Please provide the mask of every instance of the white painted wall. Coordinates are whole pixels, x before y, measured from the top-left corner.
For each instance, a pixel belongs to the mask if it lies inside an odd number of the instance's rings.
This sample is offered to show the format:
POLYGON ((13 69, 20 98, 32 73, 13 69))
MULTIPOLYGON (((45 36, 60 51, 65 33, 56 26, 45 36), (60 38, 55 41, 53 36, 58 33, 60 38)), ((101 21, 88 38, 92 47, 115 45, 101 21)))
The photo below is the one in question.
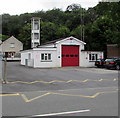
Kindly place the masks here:
POLYGON ((81 55, 80 61, 81 60, 80 62, 80 66, 83 67, 94 67, 95 65, 94 66, 95 62, 96 61, 89 61, 89 54, 98 54, 98 58, 102 58, 101 57, 103 58, 103 52, 93 51, 83 51, 82 50, 81 55))
POLYGON ((22 51, 21 54, 21 65, 25 65, 26 64, 25 60, 27 59, 28 61, 29 57, 28 59, 29 52, 32 56, 32 50, 28 50, 26 51, 22 51))
POLYGON ((55 67, 57 66, 57 62, 56 59, 57 61, 56 57, 57 59, 56 51, 57 53, 56 49, 50 49, 52 50, 48 49, 50 50, 44 50, 34 51, 33 55, 34 53, 34 68, 42 68, 55 67), (51 53, 51 61, 42 61, 41 58, 41 54, 43 53, 51 53))

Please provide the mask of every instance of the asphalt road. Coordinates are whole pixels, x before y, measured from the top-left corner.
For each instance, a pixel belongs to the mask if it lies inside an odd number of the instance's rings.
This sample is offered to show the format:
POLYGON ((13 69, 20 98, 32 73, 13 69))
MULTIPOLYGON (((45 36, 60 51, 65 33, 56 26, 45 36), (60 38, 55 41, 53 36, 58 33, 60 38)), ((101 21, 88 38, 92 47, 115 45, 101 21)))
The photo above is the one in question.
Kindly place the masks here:
POLYGON ((23 116, 27 117, 32 115, 43 116, 54 116, 52 115, 73 116, 117 116, 118 114, 118 71, 114 70, 110 70, 95 68, 87 68, 73 67, 59 68, 39 69, 35 69, 22 66, 17 62, 9 62, 7 65, 7 76, 8 84, 3 84, 2 87, 2 93, 1 95, 3 99, 2 103, 4 104, 2 106, 3 116, 23 116))

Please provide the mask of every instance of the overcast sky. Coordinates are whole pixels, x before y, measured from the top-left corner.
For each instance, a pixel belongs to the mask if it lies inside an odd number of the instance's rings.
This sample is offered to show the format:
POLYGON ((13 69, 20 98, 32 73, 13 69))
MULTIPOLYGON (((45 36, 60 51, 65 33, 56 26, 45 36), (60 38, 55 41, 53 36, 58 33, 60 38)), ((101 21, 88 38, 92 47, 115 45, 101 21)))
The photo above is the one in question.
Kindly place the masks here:
POLYGON ((55 8, 62 8, 60 9, 65 10, 69 4, 70 5, 74 3, 79 4, 82 6, 82 7, 87 9, 89 7, 93 7, 98 4, 98 2, 101 0, 1 0, 0 5, 0 14, 7 13, 9 13, 11 15, 16 15, 16 14, 18 15, 24 13, 28 13, 26 12, 31 13, 36 11, 45 10, 43 11, 49 10, 55 8))

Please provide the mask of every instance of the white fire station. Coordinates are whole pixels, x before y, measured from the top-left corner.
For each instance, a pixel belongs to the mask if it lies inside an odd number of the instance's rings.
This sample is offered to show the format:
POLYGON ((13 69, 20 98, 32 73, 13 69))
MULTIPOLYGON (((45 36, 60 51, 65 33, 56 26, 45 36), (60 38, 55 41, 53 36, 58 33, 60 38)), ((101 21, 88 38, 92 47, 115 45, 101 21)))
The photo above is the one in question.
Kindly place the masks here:
POLYGON ((93 67, 96 59, 101 58, 103 58, 103 52, 99 51, 84 51, 86 43, 72 36, 65 38, 54 40, 41 45, 40 45, 40 41, 39 37, 40 35, 38 31, 39 30, 39 20, 41 19, 33 18, 32 21, 32 32, 31 36, 32 40, 31 41, 32 49, 21 51, 21 65, 25 65, 30 67, 37 68, 62 67, 72 66, 89 67, 93 67), (36 45, 39 45, 39 46, 36 47, 36 45))

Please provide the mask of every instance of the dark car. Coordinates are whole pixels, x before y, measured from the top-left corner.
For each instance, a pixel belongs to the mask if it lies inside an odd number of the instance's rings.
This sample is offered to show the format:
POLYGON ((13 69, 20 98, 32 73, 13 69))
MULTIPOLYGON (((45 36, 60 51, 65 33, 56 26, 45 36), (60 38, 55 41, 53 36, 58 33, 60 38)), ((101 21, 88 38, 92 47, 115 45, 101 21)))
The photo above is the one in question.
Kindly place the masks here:
POLYGON ((105 68, 109 69, 113 68, 119 70, 120 68, 120 58, 108 58, 110 59, 106 59, 104 63, 105 68))
POLYGON ((120 70, 120 59, 116 61, 116 69, 119 70, 120 70))
POLYGON ((95 66, 100 67, 104 67, 104 63, 105 59, 97 59, 95 62, 95 66))

